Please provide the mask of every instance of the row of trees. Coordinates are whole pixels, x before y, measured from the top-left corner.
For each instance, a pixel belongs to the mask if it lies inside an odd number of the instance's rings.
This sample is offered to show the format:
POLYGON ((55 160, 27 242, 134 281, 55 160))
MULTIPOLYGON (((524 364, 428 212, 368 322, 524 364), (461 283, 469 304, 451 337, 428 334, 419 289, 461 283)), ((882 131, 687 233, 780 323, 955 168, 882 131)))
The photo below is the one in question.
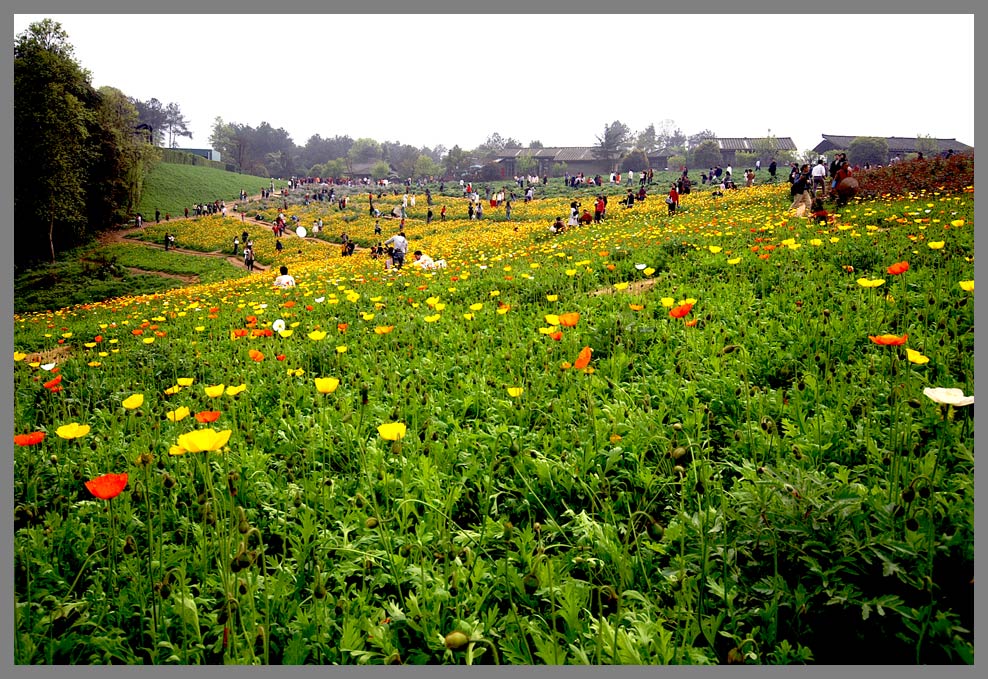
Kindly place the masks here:
POLYGON ((14 213, 17 230, 15 241, 15 265, 19 267, 47 258, 54 262, 56 253, 87 240, 95 231, 125 220, 139 200, 145 177, 161 155, 140 125, 140 116, 134 101, 113 87, 93 88, 89 73, 73 58, 73 50, 61 25, 47 18, 33 24, 14 40, 14 90, 15 172, 14 213))

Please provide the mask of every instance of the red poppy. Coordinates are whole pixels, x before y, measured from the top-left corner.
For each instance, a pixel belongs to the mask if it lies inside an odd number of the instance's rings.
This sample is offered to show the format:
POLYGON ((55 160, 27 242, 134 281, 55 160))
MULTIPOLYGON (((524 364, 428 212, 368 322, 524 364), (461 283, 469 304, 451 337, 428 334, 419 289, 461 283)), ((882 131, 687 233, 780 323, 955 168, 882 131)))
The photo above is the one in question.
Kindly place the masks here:
POLYGON ((13 438, 14 443, 19 446, 32 446, 42 442, 45 436, 44 432, 37 431, 32 433, 15 435, 13 438))
POLYGON ((694 318, 689 321, 684 322, 685 327, 693 327, 698 323, 698 319, 694 318))
POLYGON ((307 311, 313 311, 314 309, 315 308, 311 305, 306 305, 306 307, 305 307, 307 311))
POLYGON ((575 327, 578 323, 581 315, 577 312, 571 312, 559 315, 559 324, 564 327, 575 327))
POLYGON ((214 314, 214 313, 218 313, 219 309, 218 307, 212 307, 209 309, 209 313, 214 314))
POLYGON ((284 361, 286 359, 286 355, 282 354, 278 354, 277 356, 276 354, 276 360, 280 361, 284 361))
POLYGON ((59 375, 54 378, 50 380, 42 385, 47 389, 52 389, 58 385, 62 380, 63 375, 59 375))
POLYGON ((102 342, 103 338, 101 335, 96 335, 94 338, 94 342, 98 343, 102 342))
POLYGON ((897 336, 889 334, 877 336, 869 336, 869 338, 874 344, 885 346, 899 346, 905 344, 908 338, 908 333, 901 336, 897 336))
POLYGON ((232 334, 235 338, 239 338, 246 337, 248 333, 247 329, 235 329, 232 334))
POLYGON ((687 303, 673 308, 669 310, 669 316, 673 318, 682 318, 689 314, 692 308, 692 304, 687 303))
POLYGON ((85 485, 92 495, 99 499, 110 500, 120 494, 126 485, 128 480, 128 475, 124 473, 122 474, 107 474, 86 482, 85 485))
POLYGON ((556 341, 560 341, 562 339, 563 335, 561 331, 556 331, 556 332, 549 334, 550 338, 556 341))
POLYGON ((581 351, 576 361, 574 362, 573 367, 577 369, 584 369, 590 364, 592 349, 586 345, 581 351))
POLYGON ((342 333, 346 332, 348 328, 348 323, 338 323, 338 331, 342 333))
POLYGON ((909 269, 909 264, 905 261, 895 263, 887 268, 887 272, 891 275, 898 275, 905 272, 909 269))
POLYGON ((256 324, 257 322, 257 317, 254 315, 250 315, 246 317, 246 323, 249 324, 256 324))
POLYGON ((221 411, 202 411, 195 414, 195 419, 202 424, 206 424, 214 422, 221 416, 221 411))

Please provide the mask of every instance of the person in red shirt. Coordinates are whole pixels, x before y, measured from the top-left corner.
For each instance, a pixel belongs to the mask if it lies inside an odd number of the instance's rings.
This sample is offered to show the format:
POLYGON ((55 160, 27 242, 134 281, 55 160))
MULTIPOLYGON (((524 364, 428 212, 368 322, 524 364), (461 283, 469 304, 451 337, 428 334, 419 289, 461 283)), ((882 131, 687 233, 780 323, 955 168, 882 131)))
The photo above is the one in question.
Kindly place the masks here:
POLYGON ((579 223, 586 225, 590 224, 593 220, 593 218, 589 212, 585 207, 579 219, 579 223))
POLYGON ((672 184, 666 201, 668 206, 668 211, 669 215, 674 215, 678 207, 679 197, 675 184, 672 184))
POLYGON ((595 208, 593 220, 596 224, 601 222, 605 207, 605 204, 602 196, 598 196, 595 203, 595 208))

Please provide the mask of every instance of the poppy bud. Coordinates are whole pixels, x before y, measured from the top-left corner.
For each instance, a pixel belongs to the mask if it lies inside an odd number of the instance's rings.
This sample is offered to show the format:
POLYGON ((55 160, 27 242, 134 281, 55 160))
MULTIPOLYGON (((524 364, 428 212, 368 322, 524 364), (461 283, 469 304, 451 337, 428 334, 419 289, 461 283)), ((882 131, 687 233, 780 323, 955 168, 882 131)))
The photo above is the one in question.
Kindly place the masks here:
POLYGON ((448 650, 455 650, 463 646, 468 643, 469 639, 463 632, 457 630, 447 634, 444 640, 444 644, 448 650))

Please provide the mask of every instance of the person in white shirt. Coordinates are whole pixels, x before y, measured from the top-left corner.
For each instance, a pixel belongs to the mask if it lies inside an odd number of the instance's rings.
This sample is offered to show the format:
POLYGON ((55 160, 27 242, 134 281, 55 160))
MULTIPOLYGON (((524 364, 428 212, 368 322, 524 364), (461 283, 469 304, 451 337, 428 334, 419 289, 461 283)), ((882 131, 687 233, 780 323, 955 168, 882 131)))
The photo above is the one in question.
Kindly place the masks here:
POLYGON ((826 184, 825 180, 827 173, 827 168, 823 159, 821 159, 813 168, 811 173, 812 179, 813 192, 816 193, 817 190, 826 191, 826 184))
POLYGON ((436 260, 417 249, 413 254, 415 260, 414 264, 425 270, 430 270, 440 268, 446 268, 446 263, 444 259, 436 260))
POLYGON ((296 280, 289 274, 287 266, 282 265, 279 270, 280 274, 274 281, 274 286, 277 287, 283 288, 296 287, 296 280))
POLYGON ((385 245, 392 244, 393 250, 393 258, 395 269, 401 269, 404 263, 405 256, 407 252, 408 242, 402 230, 388 239, 384 243, 385 245))

